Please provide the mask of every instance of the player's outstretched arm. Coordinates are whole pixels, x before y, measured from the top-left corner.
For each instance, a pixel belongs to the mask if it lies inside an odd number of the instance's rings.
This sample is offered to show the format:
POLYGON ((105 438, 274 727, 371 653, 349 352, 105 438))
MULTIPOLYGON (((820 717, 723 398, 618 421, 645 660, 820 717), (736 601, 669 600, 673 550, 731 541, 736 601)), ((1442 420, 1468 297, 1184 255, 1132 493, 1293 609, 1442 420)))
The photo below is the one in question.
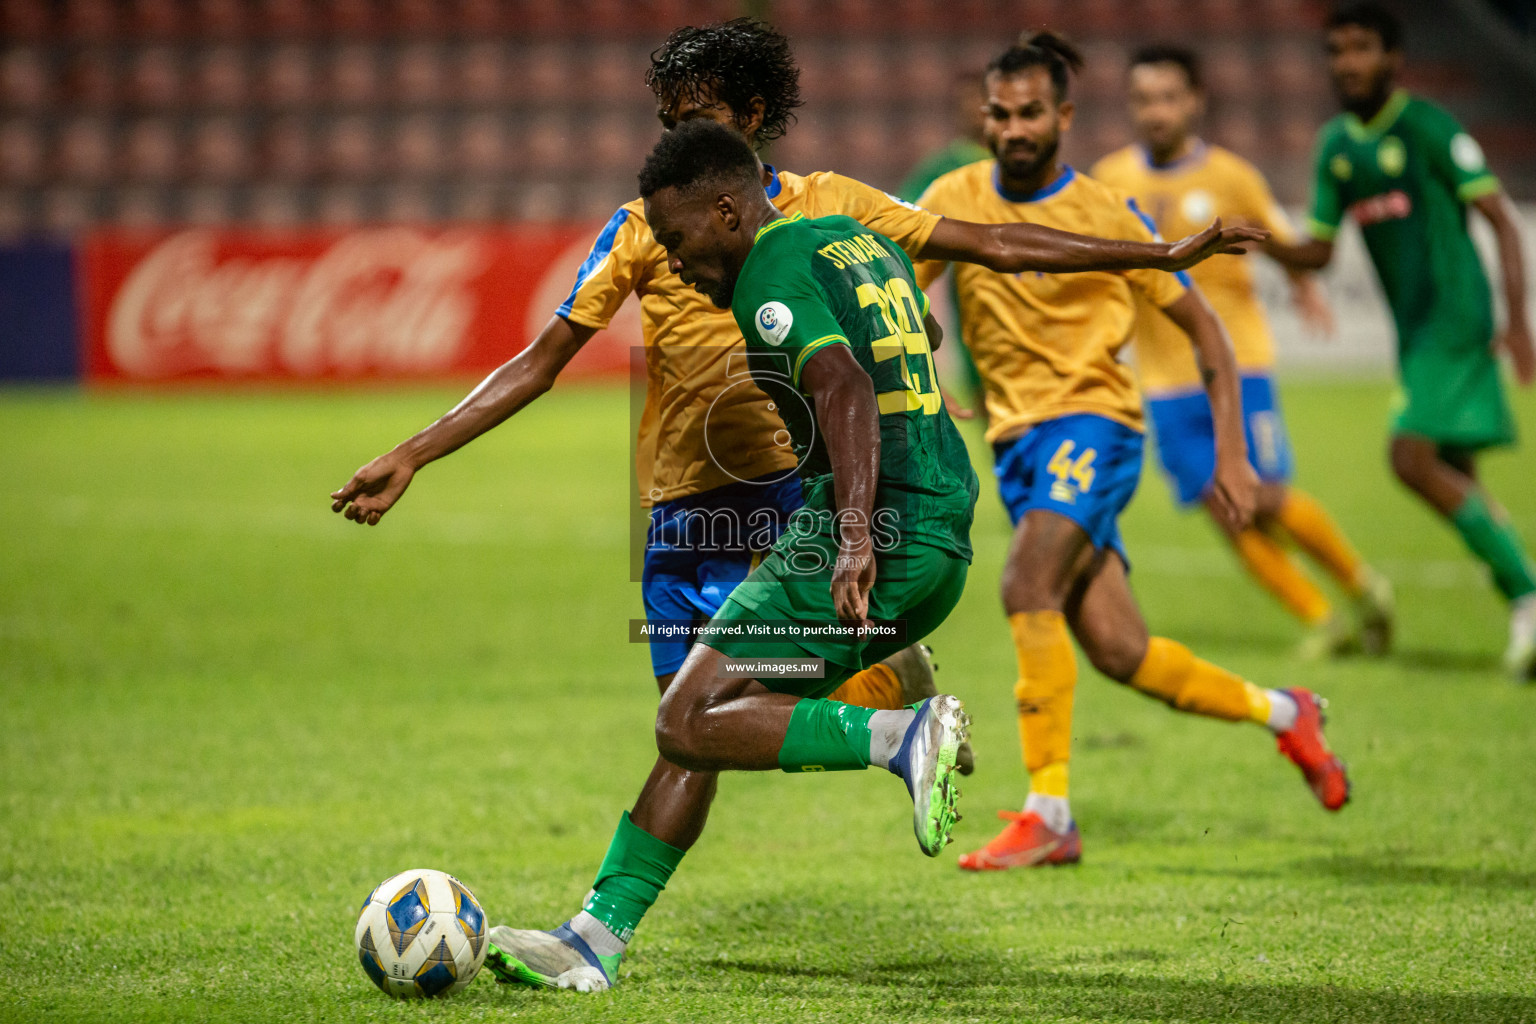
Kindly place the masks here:
POLYGON ((876 578, 870 527, 878 475, 881 448, 878 405, 871 378, 859 365, 847 345, 832 343, 813 355, 801 372, 801 385, 812 400, 832 468, 840 545, 830 589, 839 618, 848 622, 867 623, 870 590, 876 578))
POLYGON ((1148 269, 1171 271, 1183 270, 1217 254, 1244 254, 1243 243, 1258 243, 1269 237, 1267 230, 1245 226, 1223 227, 1219 218, 1203 231, 1172 243, 1096 238, 1029 223, 982 224, 945 217, 939 221, 919 255, 922 260, 971 262, 1001 273, 1043 272, 1054 273, 1148 269))
POLYGON ((331 494, 333 510, 360 524, 375 525, 404 493, 416 471, 429 463, 448 454, 501 423, 550 389, 563 368, 597 331, 593 328, 578 325, 555 315, 531 345, 489 375, 457 405, 437 421, 358 470, 344 487, 331 494))
POLYGON ((1504 192, 1500 190, 1474 200, 1473 204, 1489 221, 1494 231, 1500 258, 1502 282, 1508 321, 1496 344, 1509 353, 1517 378, 1522 385, 1529 386, 1536 380, 1536 349, 1527 315, 1525 266, 1518 218, 1504 192))
POLYGON ((1240 381, 1232 344, 1223 325, 1197 289, 1192 288, 1163 310, 1193 341, 1213 415, 1216 447, 1216 464, 1212 487, 1215 503, 1226 522, 1235 529, 1245 528, 1253 517, 1259 481, 1248 460, 1242 410, 1240 381))
POLYGON ((1334 249, 1334 243, 1330 240, 1311 238, 1298 243, 1288 244, 1272 237, 1264 243, 1264 252, 1288 270, 1302 272, 1322 270, 1330 264, 1334 249))

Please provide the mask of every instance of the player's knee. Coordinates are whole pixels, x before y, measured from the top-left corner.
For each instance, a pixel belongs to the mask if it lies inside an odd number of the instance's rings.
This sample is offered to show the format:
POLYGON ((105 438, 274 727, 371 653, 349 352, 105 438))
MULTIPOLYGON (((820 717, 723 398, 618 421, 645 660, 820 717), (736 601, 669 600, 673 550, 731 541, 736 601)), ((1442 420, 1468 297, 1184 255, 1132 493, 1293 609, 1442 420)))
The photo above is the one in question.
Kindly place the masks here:
POLYGON ((1144 631, 1121 631, 1109 635, 1086 638, 1083 643, 1084 652, 1095 669, 1107 677, 1122 683, 1128 682, 1140 667, 1147 653, 1147 637, 1144 631))
POLYGON ((692 768, 696 759, 696 731, 692 724, 698 719, 687 702, 675 689, 664 696, 658 709, 655 728, 655 735, 658 751, 668 762, 683 768, 692 768))
POLYGON ((1007 614, 1040 611, 1060 611, 1064 608, 1067 588, 1064 580, 1053 580, 1033 566, 1016 564, 1012 560, 1004 566, 1000 587, 1001 599, 1007 614))

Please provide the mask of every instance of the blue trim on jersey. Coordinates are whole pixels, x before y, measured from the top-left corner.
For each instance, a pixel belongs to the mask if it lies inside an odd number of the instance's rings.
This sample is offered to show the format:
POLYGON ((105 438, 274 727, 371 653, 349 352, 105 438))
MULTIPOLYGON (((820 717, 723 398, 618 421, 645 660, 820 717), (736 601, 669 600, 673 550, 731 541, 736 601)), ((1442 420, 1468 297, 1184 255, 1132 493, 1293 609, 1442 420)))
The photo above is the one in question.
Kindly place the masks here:
POLYGON ((592 249, 578 270, 576 282, 567 298, 556 311, 556 315, 567 318, 571 315, 575 301, 580 290, 611 253, 619 230, 627 220, 629 212, 621 207, 609 220, 595 242, 592 249))
POLYGON ((768 198, 773 199, 777 197, 782 191, 782 183, 776 170, 772 165, 765 165, 764 168, 770 176, 770 181, 765 190, 768 198))
POLYGON ((1183 170, 1198 164, 1208 155, 1208 148, 1203 140, 1196 140, 1196 144, 1190 153, 1185 156, 1171 161, 1165 164, 1156 163, 1149 148, 1143 144, 1138 144, 1137 148, 1141 155, 1146 169, 1156 173, 1167 173, 1183 170))
POLYGON ((1062 173, 1049 184, 1031 193, 1016 193, 1005 190, 1000 175, 1000 166, 995 164, 993 178, 995 189, 1002 198, 1012 203, 1027 203, 1036 202, 1050 197, 1060 192, 1075 179, 1076 171, 1068 164, 1062 173))
MULTIPOLYGON (((1153 220, 1140 209, 1134 198, 1127 198, 1127 204, 1132 213, 1138 218, 1157 240, 1162 241, 1162 237, 1153 220)), ((1185 271, 1178 271, 1173 274, 1186 289, 1192 288, 1193 284, 1191 279, 1185 271)))

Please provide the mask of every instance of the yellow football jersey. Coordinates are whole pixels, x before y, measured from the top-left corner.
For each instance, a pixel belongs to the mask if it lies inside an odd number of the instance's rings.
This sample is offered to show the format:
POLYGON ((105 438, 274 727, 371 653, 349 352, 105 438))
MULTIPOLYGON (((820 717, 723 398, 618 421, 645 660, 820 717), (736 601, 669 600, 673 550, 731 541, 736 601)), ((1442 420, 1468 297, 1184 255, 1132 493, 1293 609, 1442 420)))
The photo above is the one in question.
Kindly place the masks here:
MULTIPOLYGON (((573 323, 604 329, 631 292, 639 295, 647 369, 647 392, 637 440, 636 466, 642 504, 649 505, 793 468, 797 461, 783 434, 783 425, 765 394, 752 383, 746 368, 745 345, 730 310, 720 310, 668 269, 665 249, 656 243, 645 220, 643 200, 636 200, 619 209, 606 225, 580 269, 572 293, 556 312, 573 323)), ((940 218, 850 178, 824 171, 806 176, 776 171, 767 194, 780 210, 812 218, 836 214, 849 216, 893 240, 913 257, 924 246, 940 218)))
MULTIPOLYGON (((1285 242, 1293 239, 1292 229, 1259 170, 1230 151, 1203 143, 1186 158, 1165 167, 1153 167, 1144 148, 1136 144, 1107 155, 1092 167, 1091 176, 1135 197, 1166 238, 1179 238, 1203 229, 1218 215, 1225 224, 1247 224, 1265 227, 1285 242)), ((1274 342, 1246 259, 1219 255, 1200 263, 1188 273, 1229 331, 1240 370, 1267 372, 1274 364, 1274 342)), ((1198 390, 1203 386, 1189 338, 1157 311, 1142 307, 1138 317, 1135 348, 1137 370, 1144 388, 1151 395, 1198 390)))
MULTIPOLYGON (((1139 431, 1143 423, 1140 397, 1130 371, 1116 360, 1120 350, 1132 337, 1138 293, 1159 308, 1172 304, 1187 292, 1182 276, 1150 270, 1064 274, 999 274, 967 263, 954 266, 959 295, 962 332, 982 378, 989 421, 987 440, 994 442, 1019 436, 1035 423, 1077 413, 1100 414, 1139 431)), ((990 159, 958 169, 937 179, 918 201, 921 207, 942 216, 987 223, 1028 222, 1100 238, 1155 241, 1156 232, 1128 197, 1069 168, 1051 184, 1031 195, 1004 194, 996 177, 996 162, 990 159)), ((945 267, 931 262, 919 266, 919 283, 926 287, 945 267)))

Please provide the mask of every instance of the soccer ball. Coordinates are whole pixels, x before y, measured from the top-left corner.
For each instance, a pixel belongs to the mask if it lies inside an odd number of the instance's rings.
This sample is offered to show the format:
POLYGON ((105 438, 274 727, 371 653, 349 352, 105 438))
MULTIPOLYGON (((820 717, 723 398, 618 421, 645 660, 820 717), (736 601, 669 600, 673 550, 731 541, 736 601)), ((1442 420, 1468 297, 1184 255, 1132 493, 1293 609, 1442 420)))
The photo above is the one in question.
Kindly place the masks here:
POLYGON ((450 874, 430 869, 413 869, 394 876, 379 884, 364 900, 355 931, 355 943, 362 966, 375 985, 391 996, 409 998, 448 995, 467 987, 481 967, 487 951, 487 927, 483 909, 468 888, 450 874))

